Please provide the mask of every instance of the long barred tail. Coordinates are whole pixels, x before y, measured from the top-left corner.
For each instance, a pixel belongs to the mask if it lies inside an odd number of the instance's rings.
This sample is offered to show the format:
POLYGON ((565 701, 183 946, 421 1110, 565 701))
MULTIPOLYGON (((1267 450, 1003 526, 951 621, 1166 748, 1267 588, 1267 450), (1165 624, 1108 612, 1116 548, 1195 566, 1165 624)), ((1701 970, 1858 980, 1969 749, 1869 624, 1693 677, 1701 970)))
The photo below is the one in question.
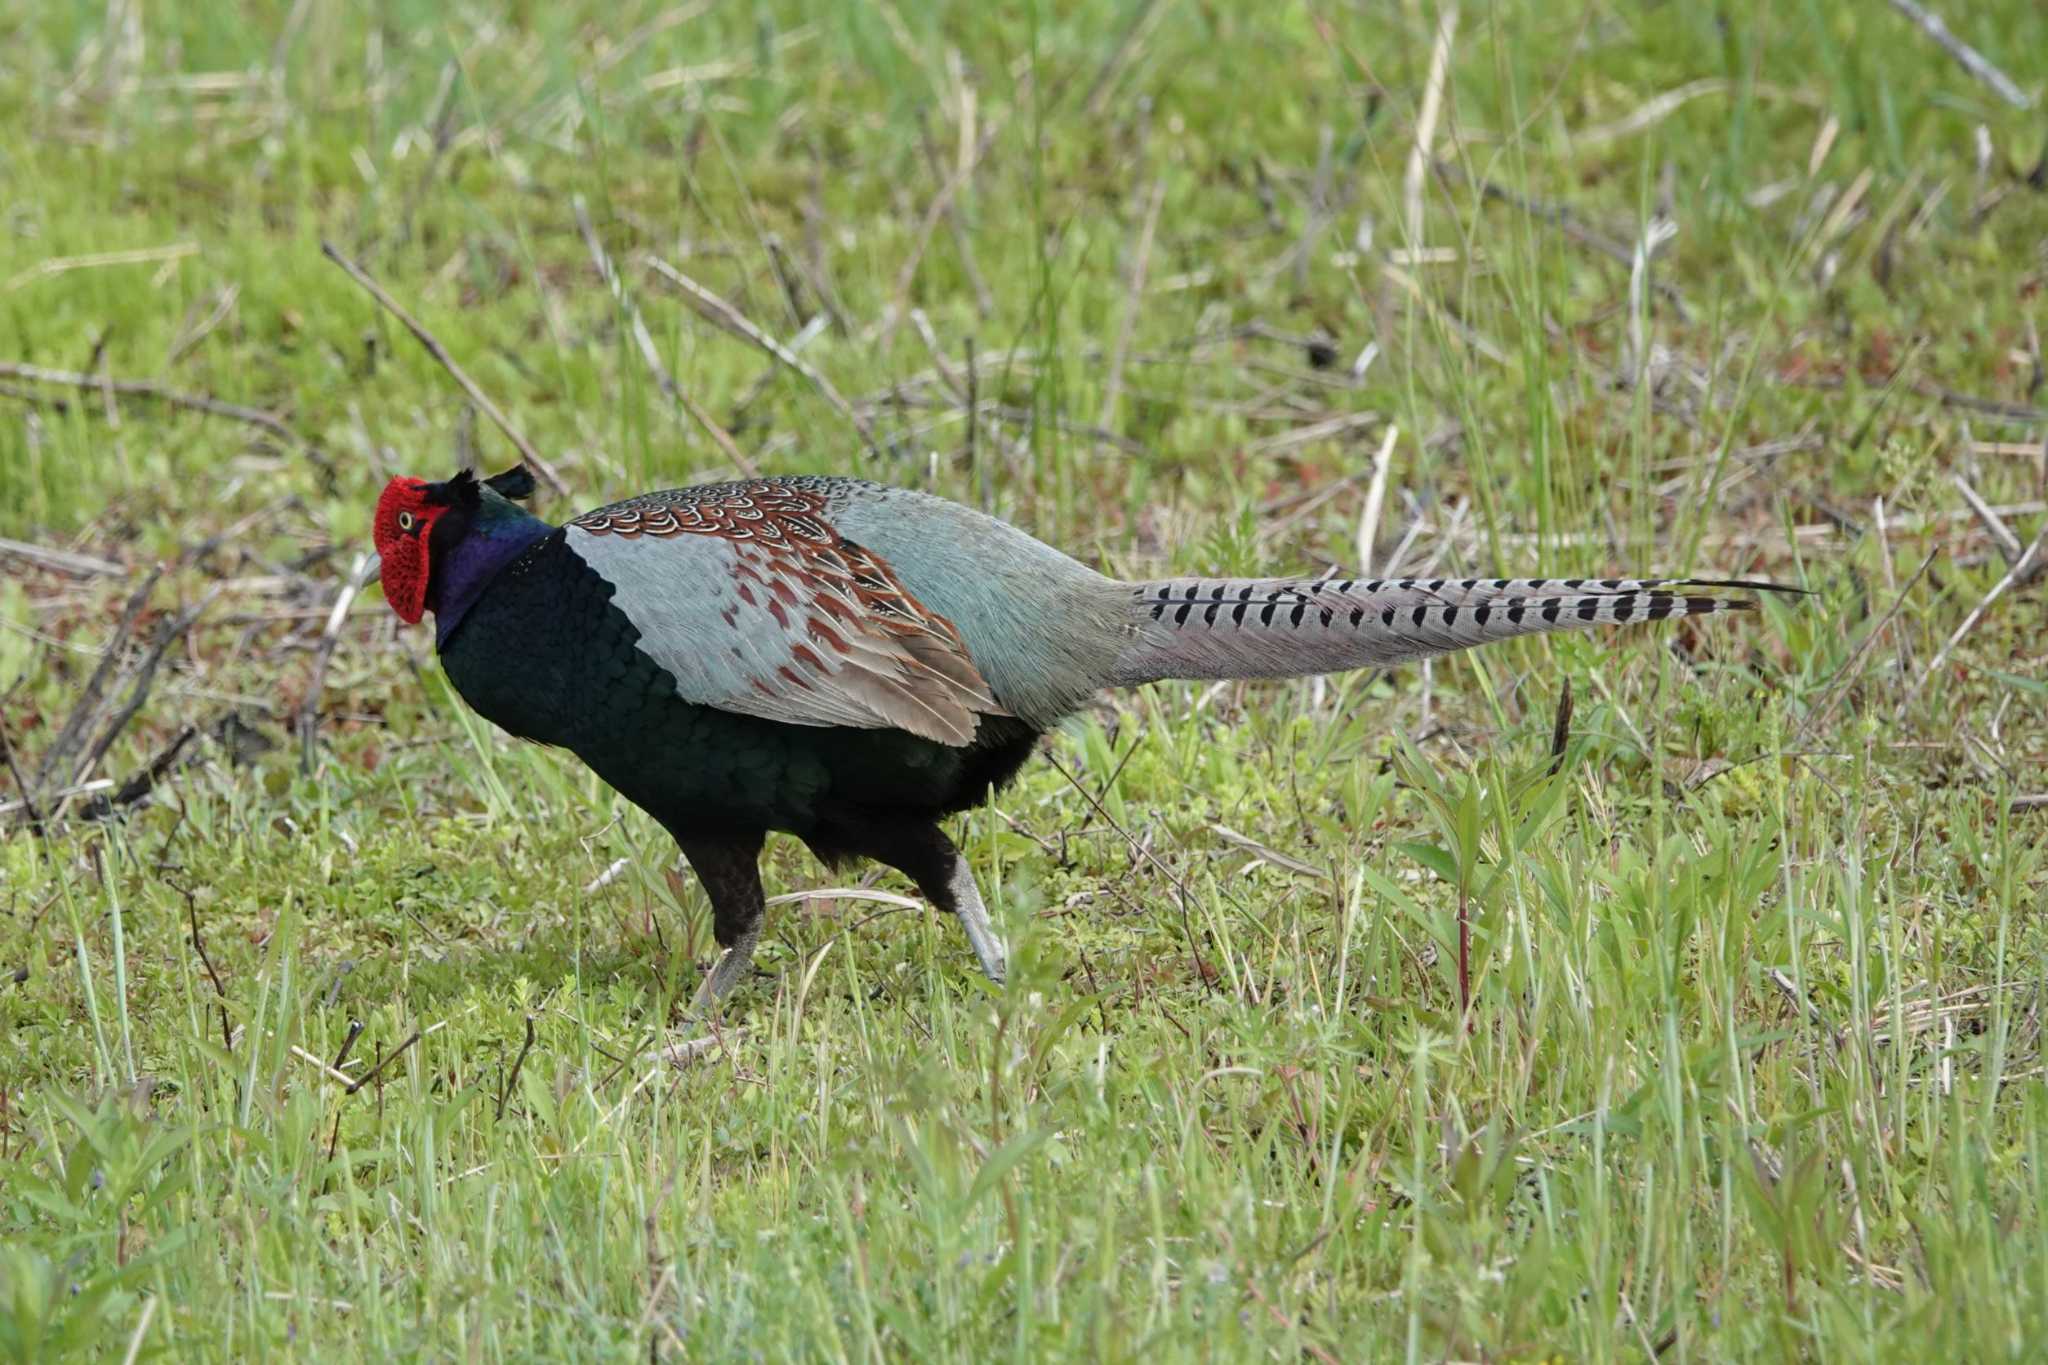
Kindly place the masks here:
POLYGON ((1198 679, 1286 677, 1396 664, 1520 635, 1757 608, 1757 598, 1723 594, 1803 591, 1767 582, 1697 579, 1409 579, 1391 580, 1307 579, 1173 579, 1131 586, 1134 637, 1119 661, 1117 683, 1130 684, 1167 678, 1198 679))

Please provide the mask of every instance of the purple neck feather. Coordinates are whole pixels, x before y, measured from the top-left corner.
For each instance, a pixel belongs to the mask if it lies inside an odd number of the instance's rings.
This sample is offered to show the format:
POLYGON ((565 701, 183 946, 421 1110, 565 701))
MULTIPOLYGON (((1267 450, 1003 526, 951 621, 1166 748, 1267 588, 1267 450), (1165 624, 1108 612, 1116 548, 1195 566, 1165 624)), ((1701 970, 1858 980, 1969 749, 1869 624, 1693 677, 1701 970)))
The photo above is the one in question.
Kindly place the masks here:
POLYGON ((436 615, 436 649, 444 646, 469 609, 500 570, 555 528, 540 519, 515 511, 510 515, 480 517, 465 537, 444 553, 444 559, 433 566, 426 604, 436 615))

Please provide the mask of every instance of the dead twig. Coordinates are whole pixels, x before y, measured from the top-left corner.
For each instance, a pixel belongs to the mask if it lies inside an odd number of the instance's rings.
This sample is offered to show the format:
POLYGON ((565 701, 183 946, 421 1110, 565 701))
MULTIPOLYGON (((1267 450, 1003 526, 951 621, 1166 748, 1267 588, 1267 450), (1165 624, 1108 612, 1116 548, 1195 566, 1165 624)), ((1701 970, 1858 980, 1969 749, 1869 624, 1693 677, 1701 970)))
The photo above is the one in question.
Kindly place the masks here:
MULTIPOLYGON (((728 421, 735 425, 742 424, 750 410, 783 372, 779 364, 771 359, 762 371, 733 404, 728 421)), ((814 312, 802 325, 799 331, 785 344, 792 353, 799 354, 830 327, 829 317, 822 312, 814 312)))
POLYGON ((1099 67, 1083 100, 1083 110, 1091 122, 1101 117, 1105 112, 1118 79, 1160 15, 1162 7, 1157 0, 1140 0, 1112 50, 1099 67))
POLYGON ((73 577, 82 578, 98 576, 111 577, 125 576, 128 570, 118 563, 71 551, 53 549, 0 537, 0 554, 22 559, 47 569, 73 577))
POLYGON ((1791 746, 1795 749, 1802 748, 1809 734, 1829 719, 1855 675, 1855 671, 1865 655, 1872 649, 1898 614, 1911 591, 1926 573, 1940 551, 1938 547, 1929 552, 1918 568, 1896 595, 1890 608, 1836 672, 1823 705, 1809 714, 1801 725, 1791 746))
MULTIPOLYGON (((1142 443, 1097 426, 1071 421, 1055 414, 1049 420, 1049 425, 1064 433, 1082 436, 1135 456, 1142 456, 1149 453, 1142 443)), ((980 412, 1028 428, 1038 417, 1032 410, 1016 405, 987 402, 981 405, 980 412)))
POLYGON ((1290 871, 1328 881, 1335 880, 1330 871, 1278 851, 1220 823, 1210 822, 1209 830, 1228 843, 1250 852, 1263 861, 1290 871))
MULTIPOLYGON (((960 211, 958 195, 946 204, 946 214, 956 253, 976 300, 977 316, 986 320, 992 313, 995 305, 992 293, 980 269, 973 248, 972 238, 960 211)), ((946 174, 938 149, 930 135, 928 125, 920 121, 920 134, 927 160, 936 182, 946 174)))
POLYGON ((360 1020, 351 1019, 342 1044, 331 1064, 333 1069, 340 1070, 360 1037, 364 1031, 364 1026, 360 1020))
POLYGON ((716 1034, 680 1042, 665 1042, 661 1047, 646 1054, 643 1061, 665 1061, 676 1068, 681 1069, 718 1051, 724 1046, 721 1039, 716 1034))
POLYGON ((216 992, 216 1002, 223 1032, 224 1047, 230 1054, 233 1050, 232 1022, 226 1005, 227 995, 220 975, 205 948, 198 921, 195 895, 189 890, 173 883, 174 888, 186 899, 191 929, 191 942, 216 992))
POLYGON ((1331 182, 1334 170, 1335 130, 1326 122, 1319 129, 1317 158, 1309 190, 1302 230, 1298 238, 1273 271, 1291 267, 1293 288, 1297 295, 1307 295, 1309 270, 1317 242, 1328 225, 1331 215, 1331 182))
POLYGON ((369 274, 331 242, 323 239, 321 243, 322 252, 339 266, 383 307, 404 325, 516 448, 529 469, 559 495, 568 495, 568 486, 504 413, 456 361, 443 345, 369 274))
POLYGON ((577 195, 572 203, 578 226, 600 274, 625 317, 636 346, 664 396, 684 410, 724 453, 744 477, 755 477, 759 472, 750 458, 739 448, 731 434, 684 389, 663 363, 639 309, 626 292, 624 284, 594 228, 582 195, 577 195))
POLYGON ((1654 96, 1619 121, 1578 131, 1573 134, 1573 140, 1585 147, 1598 147, 1632 135, 1655 125, 1692 100, 1703 96, 1724 93, 1733 87, 1733 82, 1723 77, 1703 77, 1654 96))
POLYGON ((1901 703, 1902 708, 1913 701, 1969 633, 1974 630, 1993 603, 2016 586, 2022 586, 2031 579, 2035 565, 2043 561, 2044 554, 2048 554, 2048 524, 2044 524, 2025 554, 1999 581, 1972 610, 1930 662, 1925 670, 1912 686, 1901 703))
POLYGON ((919 226, 913 247, 898 274, 891 297, 881 323, 878 348, 884 355, 888 351, 896 327, 907 312, 909 294, 939 220, 949 212, 957 194, 970 178, 1003 125, 999 121, 990 123, 970 155, 964 157, 942 184, 928 205, 919 226))
POLYGON ((81 812, 81 818, 89 821, 107 819, 148 796, 175 764, 187 746, 199 733, 197 727, 187 723, 143 768, 128 779, 110 796, 96 796, 81 812))
POLYGON ((1395 265, 1391 257, 1379 266, 1382 277, 1397 286, 1418 304, 1431 319, 1462 340, 1475 352, 1494 364, 1506 368, 1509 363, 1507 355, 1500 345, 1479 331, 1447 304, 1426 292, 1416 279, 1395 265))
POLYGON ((39 836, 43 830, 43 818, 36 801, 35 791, 31 789, 16 760, 15 751, 6 731, 4 715, 0 715, 0 756, 4 756, 7 767, 21 796, 22 806, 28 816, 28 828, 39 836))
POLYGON ((1182 929, 1193 973, 1210 990, 1216 989, 1210 970, 1201 958, 1193 931, 1188 907, 1190 893, 1183 879, 1154 854, 1149 846, 1130 834, 1054 755, 1048 750, 1045 755, 1054 768, 1089 804, 1100 818, 1125 839, 1133 852, 1163 873, 1176 889, 1182 929))
POLYGON ((2010 422, 2033 425, 2048 422, 2048 411, 2030 405, 1983 398, 1952 389, 1933 381, 1923 380, 1912 385, 1912 391, 1920 396, 1932 398, 1947 406, 2010 422))
POLYGON ((329 1079, 339 1081, 345 1086, 352 1081, 352 1077, 331 1067, 323 1060, 300 1045, 294 1044, 289 1047, 290 1053, 298 1059, 326 1075, 329 1079))
POLYGON ((212 309, 206 316, 195 324, 189 311, 184 325, 167 350, 165 361, 166 369, 175 366, 195 349, 231 315, 239 299, 240 284, 231 283, 217 291, 212 309))
POLYGON ((1550 750, 1552 761, 1548 770, 1551 776, 1557 775, 1562 769, 1567 749, 1574 706, 1574 698, 1570 680, 1568 676, 1563 681, 1554 719, 1550 750))
POLYGON ((327 618, 315 657, 311 677, 295 717, 295 727, 300 737, 302 773, 311 773, 317 733, 319 707, 324 687, 324 679, 338 642, 342 626, 355 599, 367 582, 376 558, 368 552, 358 554, 348 576, 339 590, 327 618))
POLYGON ((750 343, 804 379, 853 426, 871 453, 880 455, 881 451, 868 424, 828 379, 787 347, 766 334, 728 302, 659 258, 648 257, 648 265, 659 275, 682 290, 700 314, 737 337, 750 343))
POLYGON ((350 1095, 357 1093, 380 1075, 385 1069, 423 1036, 421 1030, 415 1029, 408 1037, 391 1052, 383 1057, 365 1074, 351 1083, 344 1093, 350 1095))
MULTIPOLYGON (((157 401, 176 407, 231 419, 266 430, 288 444, 312 450, 312 444, 273 413, 218 399, 208 395, 177 390, 148 380, 115 378, 104 374, 92 374, 48 368, 18 362, 0 361, 0 377, 72 388, 81 391, 157 401)), ((17 391, 16 395, 38 401, 50 401, 31 391, 17 391)))
POLYGON ((517 1082, 525 1061, 535 1044, 536 1037, 533 1014, 529 1013, 525 1017, 525 1027, 524 1042, 502 1087, 496 1104, 495 1119, 502 1121, 509 1096, 517 1082))
POLYGON ((162 564, 156 564, 130 596, 113 633, 77 704, 56 737, 44 752, 34 782, 39 789, 48 786, 53 779, 59 780, 66 764, 83 740, 87 729, 97 718, 106 685, 119 663, 122 650, 164 569, 162 564))
POLYGON ((1912 21, 1923 33, 1946 51, 1972 76, 1989 87, 2002 99, 2016 109, 2027 110, 2032 107, 2032 100, 2002 71, 1952 32, 1939 17, 1914 0, 1891 0, 1892 6, 1912 21))
POLYGON ((201 598, 162 629, 141 662, 130 675, 133 679, 128 695, 88 750, 75 775, 74 781, 82 781, 92 773, 113 743, 139 711, 149 695, 157 670, 170 646, 186 634, 210 605, 220 596, 224 585, 217 584, 208 590, 201 598))
POLYGON ((1997 513, 1961 474, 1951 475, 1952 482, 1997 546, 2008 565, 2016 563, 2025 552, 2025 548, 2017 536, 1997 513))
POLYGON ((977 486, 979 500, 984 511, 993 511, 989 485, 979 462, 978 435, 978 370, 974 335, 964 338, 963 351, 966 373, 965 411, 966 429, 964 443, 967 467, 977 486))
MULTIPOLYGON (((2009 424, 2037 426, 2048 422, 2048 410, 2024 404, 1984 398, 1952 389, 1933 381, 1922 379, 1909 385, 1907 390, 1918 396, 1935 400, 1945 406, 1962 410, 2009 424)), ((1832 375, 1810 375, 1797 378, 1779 378, 1772 381, 1785 387, 1836 393, 1846 388, 1848 382, 1844 377, 1832 375)), ((1887 381, 1885 388, 1887 395, 1905 369, 1903 362, 1887 381)), ((1924 341, 1915 344, 1915 354, 1925 346, 1924 341)))
MULTIPOLYGON (((1448 159, 1435 162, 1436 171, 1441 176, 1456 178, 1476 188, 1483 198, 1502 202, 1555 229, 1568 238, 1622 264, 1632 266, 1635 258, 1635 247, 1612 238, 1579 221, 1569 208, 1525 197, 1491 181, 1469 177, 1463 168, 1448 159)), ((1651 287, 1672 305, 1681 321, 1689 321, 1691 316, 1682 292, 1668 281, 1652 280, 1651 287)))
MULTIPOLYGON (((1304 1325, 1301 1320, 1290 1317, 1264 1295, 1255 1280, 1247 1277, 1244 1283, 1251 1296, 1268 1312, 1283 1330, 1294 1331, 1302 1329, 1304 1325)), ((1339 1365, 1338 1358, 1327 1349, 1314 1341, 1304 1340, 1301 1348, 1304 1353, 1314 1356, 1319 1365, 1339 1365)))
POLYGON ((920 308, 912 308, 909 316, 915 330, 934 363, 934 372, 947 391, 957 400, 966 403, 966 393, 953 372, 952 364, 944 354, 938 338, 924 310, 920 308))
POLYGON ((77 270, 129 265, 148 264, 166 265, 200 252, 198 242, 186 241, 160 247, 123 250, 49 258, 19 272, 0 285, 0 293, 9 293, 36 281, 77 270))
MULTIPOLYGON (((1340 414, 1295 427, 1245 445, 1245 453, 1262 457, 1274 455, 1319 441, 1340 438, 1358 429, 1376 424, 1383 420, 1382 413, 1367 409, 1340 414)), ((1292 500, 1284 500, 1279 505, 1286 506, 1292 500)), ((1346 481, 1355 481, 1357 476, 1352 476, 1346 481)))

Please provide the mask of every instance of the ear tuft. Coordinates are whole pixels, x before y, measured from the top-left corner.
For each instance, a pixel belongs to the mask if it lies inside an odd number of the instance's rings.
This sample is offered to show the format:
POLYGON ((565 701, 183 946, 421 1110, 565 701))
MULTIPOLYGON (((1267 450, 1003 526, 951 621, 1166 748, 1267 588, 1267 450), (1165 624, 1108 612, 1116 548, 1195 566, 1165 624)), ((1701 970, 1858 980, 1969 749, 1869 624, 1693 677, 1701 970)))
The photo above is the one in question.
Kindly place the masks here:
POLYGON ((465 468, 441 483, 424 485, 422 490, 425 500, 431 505, 448 507, 459 506, 474 508, 479 501, 478 484, 473 471, 465 468))
POLYGON ((484 480, 485 484, 501 496, 514 501, 525 501, 533 496, 537 487, 534 475, 522 462, 484 480))

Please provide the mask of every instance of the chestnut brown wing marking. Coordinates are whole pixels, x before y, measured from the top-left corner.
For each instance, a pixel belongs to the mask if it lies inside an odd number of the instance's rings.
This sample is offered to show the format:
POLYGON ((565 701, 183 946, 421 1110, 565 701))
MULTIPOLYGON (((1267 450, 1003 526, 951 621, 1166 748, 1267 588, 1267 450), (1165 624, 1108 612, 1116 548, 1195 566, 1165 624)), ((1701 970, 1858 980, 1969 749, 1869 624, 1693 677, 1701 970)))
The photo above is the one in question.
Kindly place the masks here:
POLYGON ((758 660, 748 696, 727 703, 750 712, 836 718, 847 708, 943 742, 963 743, 974 734, 974 716, 1003 714, 952 621, 926 608, 880 556, 840 536, 825 515, 826 499, 819 491, 773 482, 743 482, 648 494, 574 519, 571 524, 593 535, 626 539, 706 536, 726 542, 731 552, 731 590, 740 605, 721 614, 727 628, 753 634, 745 652, 758 660), (779 656, 761 657, 779 639, 779 656))
POLYGON ((746 481, 648 493, 577 517, 570 523, 594 534, 649 535, 664 538, 680 534, 714 535, 729 539, 784 543, 792 538, 817 545, 833 545, 839 541, 823 514, 827 502, 820 492, 769 481, 746 481))

